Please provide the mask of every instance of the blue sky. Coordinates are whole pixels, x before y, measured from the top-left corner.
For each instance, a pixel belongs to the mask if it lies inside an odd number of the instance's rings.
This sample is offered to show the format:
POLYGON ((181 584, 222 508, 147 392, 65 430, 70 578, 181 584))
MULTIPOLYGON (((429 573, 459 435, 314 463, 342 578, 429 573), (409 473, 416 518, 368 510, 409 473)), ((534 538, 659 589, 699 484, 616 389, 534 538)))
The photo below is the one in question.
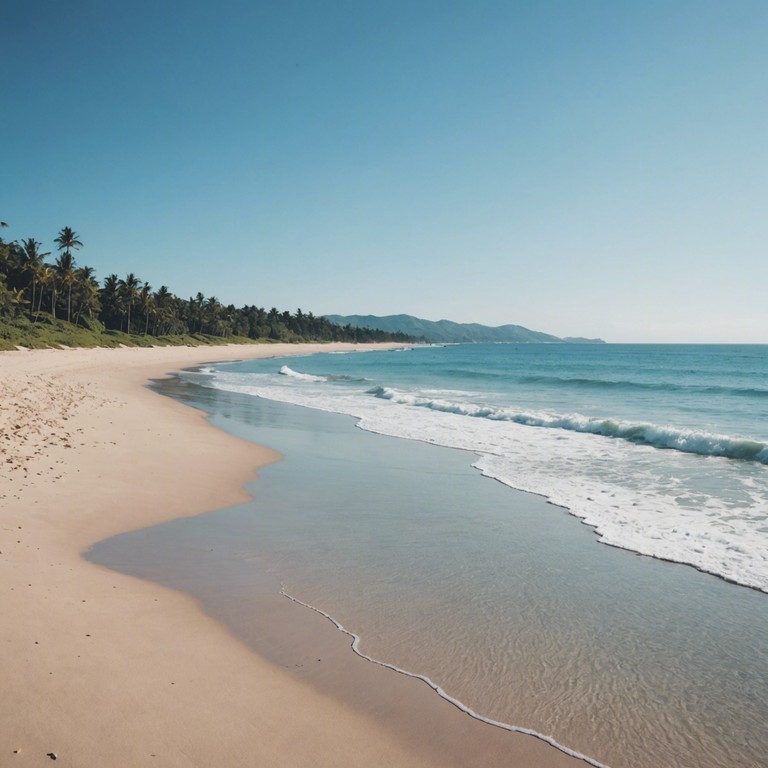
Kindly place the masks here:
POLYGON ((84 244, 77 261, 95 267, 98 277, 132 271, 156 288, 164 284, 183 298, 200 291, 224 302, 321 313, 412 314, 427 318, 491 324, 515 323, 559 335, 601 336, 611 341, 768 342, 768 2, 664 0, 453 2, 379 0, 179 1, 5 0, 3 13, 0 219, 9 222, 6 239, 36 237, 49 249, 62 226, 74 227, 84 244))

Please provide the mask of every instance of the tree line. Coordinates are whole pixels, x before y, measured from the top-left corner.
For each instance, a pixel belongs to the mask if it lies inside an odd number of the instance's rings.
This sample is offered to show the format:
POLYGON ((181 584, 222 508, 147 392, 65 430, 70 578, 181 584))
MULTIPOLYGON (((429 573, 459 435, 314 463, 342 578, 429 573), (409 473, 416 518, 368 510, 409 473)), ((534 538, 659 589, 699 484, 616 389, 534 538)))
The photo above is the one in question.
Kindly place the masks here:
POLYGON ((346 341, 350 342, 411 341, 410 337, 401 333, 389 333, 375 329, 340 326, 300 309, 294 313, 250 305, 240 307, 223 303, 215 296, 206 296, 201 292, 187 299, 180 298, 164 285, 156 289, 131 272, 122 277, 111 273, 99 284, 93 267, 78 264, 74 254, 84 246, 78 234, 69 226, 61 229, 55 240, 57 254, 51 262, 51 255, 36 238, 7 242, 0 237, 0 318, 25 315, 33 322, 60 320, 93 330, 121 331, 130 335, 162 337, 182 335, 204 335, 224 338, 235 337, 286 342, 313 341, 346 341))

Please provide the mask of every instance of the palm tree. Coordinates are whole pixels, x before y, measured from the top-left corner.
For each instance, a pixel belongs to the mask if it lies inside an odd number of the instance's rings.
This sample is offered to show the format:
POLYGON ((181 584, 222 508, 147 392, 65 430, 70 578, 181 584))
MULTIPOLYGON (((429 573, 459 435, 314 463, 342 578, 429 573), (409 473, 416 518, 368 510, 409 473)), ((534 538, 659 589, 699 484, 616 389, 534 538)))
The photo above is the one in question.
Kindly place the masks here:
POLYGON ((73 248, 78 249, 82 247, 82 242, 78 239, 79 235, 71 228, 67 226, 62 229, 55 240, 59 250, 65 252, 57 260, 56 264, 62 283, 68 287, 67 321, 71 321, 71 292, 74 281, 74 271, 75 261, 71 254, 73 248))
POLYGON ((145 319, 144 336, 147 336, 150 315, 154 312, 154 301, 149 283, 145 281, 138 295, 139 304, 145 319))
POLYGON ((66 286, 68 290, 67 309, 67 321, 71 322, 71 301, 72 287, 75 281, 75 270, 74 272, 75 261, 69 250, 67 250, 55 260, 55 269, 57 277, 61 286, 66 286))
MULTIPOLYGON (((203 325, 203 306, 205 302, 205 296, 199 291, 194 298, 189 300, 192 305, 194 314, 193 317, 198 320, 198 327, 197 332, 201 334, 203 325)), ((193 334, 195 332, 193 327, 192 332, 193 334)))
POLYGON ((34 311, 36 287, 39 274, 43 267, 45 257, 49 256, 50 252, 41 253, 39 248, 42 244, 31 237, 26 240, 22 241, 22 249, 23 253, 22 264, 23 270, 30 273, 31 292, 30 317, 34 311))
POLYGON ((5 285, 4 281, 0 281, 0 314, 14 316, 18 313, 18 309, 22 304, 29 303, 23 298, 24 289, 16 289, 10 288, 5 285))
POLYGON ((120 292, 127 306, 127 332, 130 336, 130 321, 132 308, 139 296, 139 288, 140 282, 134 273, 129 273, 124 280, 119 281, 120 292))
POLYGON ((267 316, 267 323, 269 327, 269 338, 277 340, 281 339, 285 330, 287 330, 283 323, 281 315, 275 307, 272 307, 267 316))
POLYGON ((155 309, 154 315, 155 321, 153 327, 153 335, 158 336, 165 332, 164 330, 170 319, 171 311, 170 305, 173 297, 167 286, 163 285, 153 294, 153 302, 155 309), (157 333, 160 329, 161 333, 157 333))
POLYGON ((79 235, 73 231, 70 227, 64 227, 60 232, 55 241, 60 251, 64 250, 66 254, 70 254, 72 249, 77 249, 81 248, 83 244, 79 240, 79 235))
POLYGON ((211 296, 205 300, 203 307, 203 316, 205 324, 205 331, 213 335, 217 335, 220 314, 222 307, 217 297, 211 296))
POLYGON ((120 280, 116 274, 111 274, 105 278, 103 286, 99 293, 101 302, 101 318, 107 328, 115 328, 121 326, 121 318, 123 313, 122 306, 123 303, 120 288, 120 280))
POLYGON ((76 269, 74 276, 74 282, 77 301, 78 304, 75 316, 75 324, 79 324, 83 310, 87 311, 89 317, 93 317, 93 313, 98 307, 98 284, 94 277, 95 271, 93 267, 87 266, 76 269))
POLYGON ((24 258, 22 248, 16 241, 5 242, 0 238, 0 247, 2 247, 0 254, 0 271, 8 288, 16 290, 21 287, 26 289, 23 265, 24 258))
POLYGON ((50 286, 51 296, 51 311, 55 320, 56 289, 55 284, 55 273, 52 267, 44 263, 38 274, 37 279, 40 287, 40 291, 37 311, 35 317, 35 321, 38 319, 41 312, 45 288, 50 286))

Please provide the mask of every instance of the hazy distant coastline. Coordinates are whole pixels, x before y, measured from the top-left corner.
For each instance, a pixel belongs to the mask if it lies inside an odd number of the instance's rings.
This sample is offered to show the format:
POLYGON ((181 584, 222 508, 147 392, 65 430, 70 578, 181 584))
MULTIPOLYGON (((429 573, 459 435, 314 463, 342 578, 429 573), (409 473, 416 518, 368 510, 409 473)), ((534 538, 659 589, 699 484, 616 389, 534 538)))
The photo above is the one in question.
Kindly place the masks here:
POLYGON ((487 326, 476 323, 459 323, 448 320, 431 321, 404 314, 384 316, 364 315, 325 315, 326 320, 343 327, 349 325, 353 327, 374 329, 394 333, 401 333, 433 343, 467 343, 500 342, 535 343, 595 343, 602 344, 607 342, 599 338, 591 339, 579 337, 559 337, 518 325, 508 324, 496 327, 487 326))

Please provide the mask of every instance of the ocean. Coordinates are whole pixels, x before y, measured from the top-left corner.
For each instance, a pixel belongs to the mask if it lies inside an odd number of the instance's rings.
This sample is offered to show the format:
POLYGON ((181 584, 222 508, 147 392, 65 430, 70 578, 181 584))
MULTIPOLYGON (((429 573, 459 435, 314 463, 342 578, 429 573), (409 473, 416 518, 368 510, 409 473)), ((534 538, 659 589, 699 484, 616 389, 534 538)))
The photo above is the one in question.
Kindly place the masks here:
MULTIPOLYGON (((285 454, 284 461, 263 469, 251 504, 157 528, 158 562, 167 557, 172 542, 194 541, 199 582, 200 543, 215 540, 230 561, 248 565, 237 577, 231 575, 231 594, 268 575, 271 587, 330 616, 359 638, 359 653, 429 680, 440 692, 480 718, 543 735, 598 766, 731 768, 768 765, 768 346, 450 344, 382 352, 327 354, 211 365, 182 373, 167 393, 208 411, 215 425, 270 446, 285 454)), ((120 536, 121 555, 112 546, 96 546, 92 558, 107 563, 125 560, 131 546, 141 548, 146 559, 147 537, 120 536)))

